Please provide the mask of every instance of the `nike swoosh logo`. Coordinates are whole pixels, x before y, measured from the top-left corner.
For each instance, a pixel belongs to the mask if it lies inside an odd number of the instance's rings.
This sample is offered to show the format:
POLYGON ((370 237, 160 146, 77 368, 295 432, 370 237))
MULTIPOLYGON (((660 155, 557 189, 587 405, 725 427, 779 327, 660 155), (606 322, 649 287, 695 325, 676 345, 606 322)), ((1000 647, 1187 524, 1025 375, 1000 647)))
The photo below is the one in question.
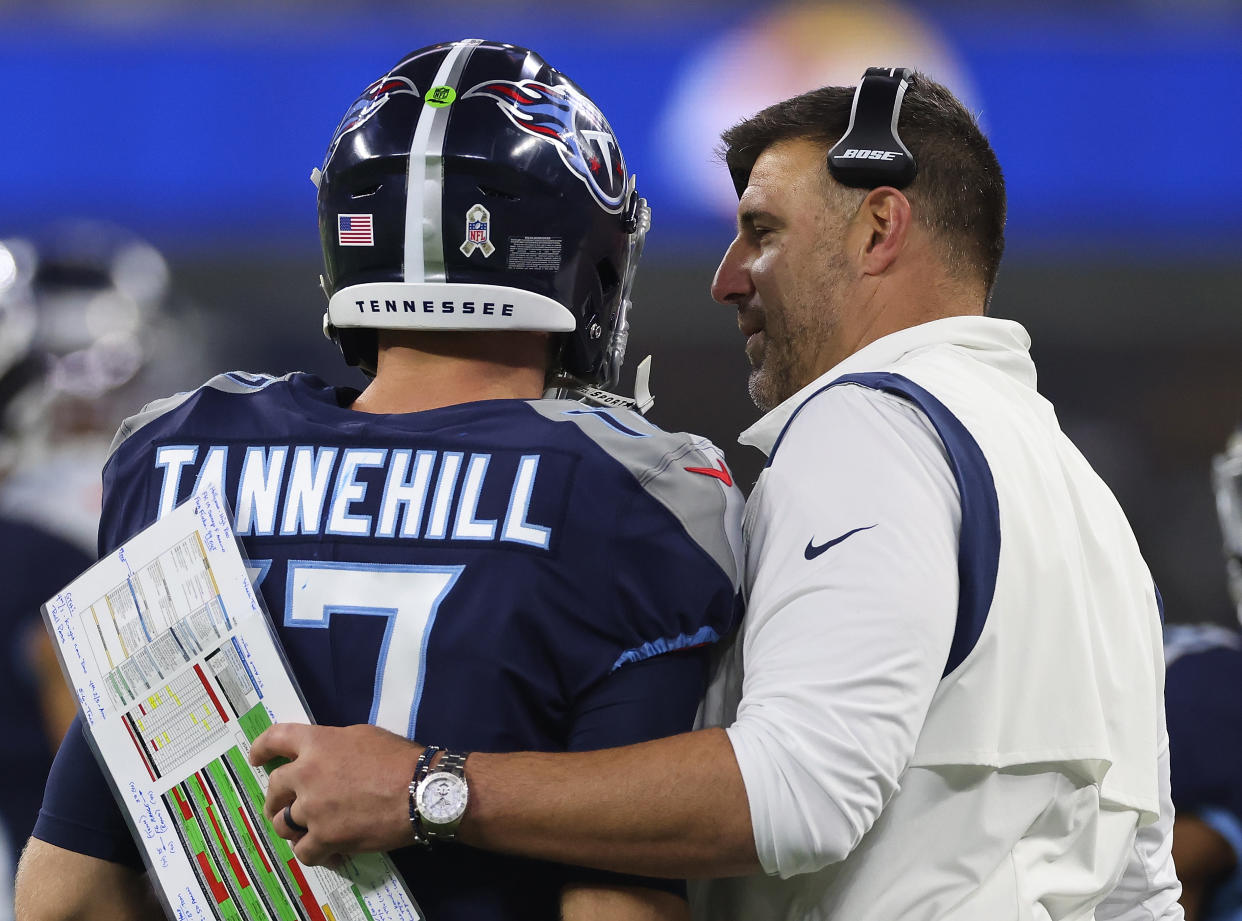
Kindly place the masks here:
POLYGON ((839 544, 854 534, 876 527, 876 525, 862 527, 856 528, 836 538, 817 546, 814 543, 813 538, 809 541, 804 551, 804 555, 807 560, 813 560, 829 549, 839 544))
POLYGON ((688 467, 682 468, 687 471, 716 478, 722 481, 725 485, 730 487, 734 484, 731 476, 723 461, 723 460, 717 462, 717 467, 688 467))

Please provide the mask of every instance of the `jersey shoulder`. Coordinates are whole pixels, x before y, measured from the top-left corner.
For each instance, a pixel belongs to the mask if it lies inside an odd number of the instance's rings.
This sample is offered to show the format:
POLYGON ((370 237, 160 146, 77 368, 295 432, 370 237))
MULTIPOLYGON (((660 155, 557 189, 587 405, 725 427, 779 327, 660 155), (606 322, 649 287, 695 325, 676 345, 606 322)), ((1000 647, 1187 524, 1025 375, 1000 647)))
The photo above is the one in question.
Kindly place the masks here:
POLYGON ((308 375, 294 372, 281 376, 249 372, 231 371, 216 375, 197 388, 148 403, 137 413, 122 422, 109 448, 108 455, 109 461, 125 443, 141 430, 161 420, 167 419, 179 410, 191 409, 206 396, 217 394, 246 395, 260 393, 275 384, 291 382, 296 379, 309 379, 308 375))
POLYGON ((554 423, 570 426, 593 445, 599 462, 621 466, 647 496, 675 516, 690 537, 713 558, 737 586, 741 572, 741 526, 745 500, 732 475, 722 451, 707 438, 691 433, 666 431, 634 410, 614 407, 592 407, 570 400, 540 400, 529 403, 536 413, 554 423))
POLYGON ((643 485, 667 476, 678 468, 677 463, 696 464, 713 469, 707 476, 727 489, 736 487, 725 463, 724 455, 708 438, 690 433, 666 431, 634 410, 618 407, 594 407, 570 400, 536 400, 528 404, 547 421, 573 426, 603 454, 624 467, 643 485))

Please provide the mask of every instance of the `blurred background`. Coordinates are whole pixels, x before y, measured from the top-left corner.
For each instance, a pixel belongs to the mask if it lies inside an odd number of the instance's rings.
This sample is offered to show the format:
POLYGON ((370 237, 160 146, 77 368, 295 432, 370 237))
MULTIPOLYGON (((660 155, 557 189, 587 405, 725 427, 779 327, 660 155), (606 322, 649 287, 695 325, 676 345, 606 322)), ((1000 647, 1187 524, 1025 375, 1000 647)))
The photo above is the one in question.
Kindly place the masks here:
POLYGON ((628 366, 652 352, 656 423, 705 433, 725 449, 744 489, 757 476, 762 457, 734 440, 757 415, 745 395, 746 362, 732 312, 711 302, 707 284, 732 231, 734 196, 712 153, 719 130, 770 102, 824 83, 854 84, 868 64, 913 65, 946 83, 978 113, 1007 173, 1010 198, 1008 245, 992 312, 1024 323, 1033 335, 1043 391, 1057 404, 1063 424, 1116 491, 1136 528, 1173 620, 1232 621, 1207 470, 1242 414, 1242 186, 1236 166, 1242 146, 1242 5, 1234 0, 1130 0, 1126 2, 863 2, 785 3, 630 0, 627 4, 477 2, 432 5, 361 0, 127 0, 0 2, 0 238, 37 236, 68 217, 105 220, 130 230, 162 253, 169 287, 157 309, 174 315, 173 335, 146 337, 149 313, 137 313, 142 362, 161 366, 148 397, 194 386, 215 370, 313 370, 338 383, 361 383, 322 336, 314 189, 308 179, 341 115, 362 89, 411 49, 442 39, 479 36, 531 46, 584 87, 609 117, 655 216, 638 285, 628 366))
POLYGON ((8 921, 13 857, 30 830, 49 760, 74 710, 35 608, 89 563, 99 500, 99 465, 117 423, 150 399, 196 386, 216 371, 313 371, 338 384, 363 384, 320 333, 323 308, 312 170, 349 103, 405 53, 435 41, 476 36, 530 46, 577 81, 607 114, 654 213, 638 282, 625 391, 641 356, 654 353, 652 419, 666 428, 703 432, 726 450, 740 486, 750 489, 763 458, 734 440, 757 416, 746 395, 746 361, 732 311, 711 303, 707 283, 732 233, 734 194, 713 153, 719 131, 771 102, 826 83, 853 85, 868 65, 914 66, 945 83, 977 113, 1005 168, 1009 191, 1008 247, 992 312, 1024 323, 1033 336, 1041 390, 1056 403, 1063 425, 1113 488, 1134 525, 1173 622, 1236 622, 1226 588, 1208 468, 1242 415, 1242 148, 1242 0, 1137 0, 766 2, 759 0, 631 0, 621 5, 522 0, 435 4, 372 0, 0 0, 0 575, 0 921, 8 921))

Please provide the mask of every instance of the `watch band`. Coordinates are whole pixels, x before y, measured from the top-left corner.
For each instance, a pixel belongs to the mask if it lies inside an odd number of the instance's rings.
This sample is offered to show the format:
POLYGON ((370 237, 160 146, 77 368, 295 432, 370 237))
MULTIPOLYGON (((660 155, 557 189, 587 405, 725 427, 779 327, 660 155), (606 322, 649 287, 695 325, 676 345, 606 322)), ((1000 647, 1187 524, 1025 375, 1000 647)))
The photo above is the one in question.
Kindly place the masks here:
POLYGON ((450 773, 456 776, 464 778, 464 772, 465 762, 470 753, 451 752, 446 750, 436 766, 436 771, 450 773))
POLYGON ((429 847, 431 842, 423 829, 420 815, 416 806, 416 795, 418 786, 429 772, 431 763, 437 753, 442 751, 441 747, 432 745, 426 747, 418 758, 408 790, 409 798, 408 802, 409 816, 416 844, 429 847))

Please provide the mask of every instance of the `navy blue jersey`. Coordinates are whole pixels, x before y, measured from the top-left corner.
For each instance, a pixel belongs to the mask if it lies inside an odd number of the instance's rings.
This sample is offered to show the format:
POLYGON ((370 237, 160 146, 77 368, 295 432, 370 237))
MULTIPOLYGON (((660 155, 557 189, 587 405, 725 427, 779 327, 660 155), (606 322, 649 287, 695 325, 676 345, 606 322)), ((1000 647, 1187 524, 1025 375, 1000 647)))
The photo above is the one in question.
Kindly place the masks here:
MULTIPOLYGON (((465 751, 576 750, 630 743, 690 729, 705 677, 705 648, 734 627, 741 500, 717 451, 703 439, 666 433, 630 411, 593 409, 571 401, 494 400, 401 415, 369 415, 347 408, 355 395, 299 373, 284 378, 223 374, 195 392, 152 405, 122 427, 105 468, 100 548, 104 554, 186 498, 205 477, 222 485, 268 610, 313 715, 324 725, 376 724, 419 740, 465 751)), ((434 919, 556 917, 560 886, 598 875, 445 846, 429 852, 409 848, 393 856, 423 909, 434 919)), ((99 781, 81 776, 97 769, 78 752, 59 755, 36 834, 54 844, 112 859, 127 859, 116 817, 97 816, 99 781)))
MULTIPOLYGON (((32 831, 54 750, 42 713, 39 682, 34 655, 36 638, 44 632, 39 607, 92 563, 80 548, 29 523, 9 518, 0 518, 0 557, 4 562, 4 589, 0 596, 0 646, 4 659, 0 671, 0 751, 0 827, 0 852, 16 855, 32 831)), ((12 867, 0 866, 0 873, 11 872, 12 867)))
POLYGON ((1242 921, 1242 634, 1214 625, 1177 625, 1166 630, 1166 710, 1170 743, 1171 793, 1177 813, 1197 815, 1221 834, 1233 849, 1239 863, 1232 875, 1217 886, 1203 912, 1204 921, 1242 921))

